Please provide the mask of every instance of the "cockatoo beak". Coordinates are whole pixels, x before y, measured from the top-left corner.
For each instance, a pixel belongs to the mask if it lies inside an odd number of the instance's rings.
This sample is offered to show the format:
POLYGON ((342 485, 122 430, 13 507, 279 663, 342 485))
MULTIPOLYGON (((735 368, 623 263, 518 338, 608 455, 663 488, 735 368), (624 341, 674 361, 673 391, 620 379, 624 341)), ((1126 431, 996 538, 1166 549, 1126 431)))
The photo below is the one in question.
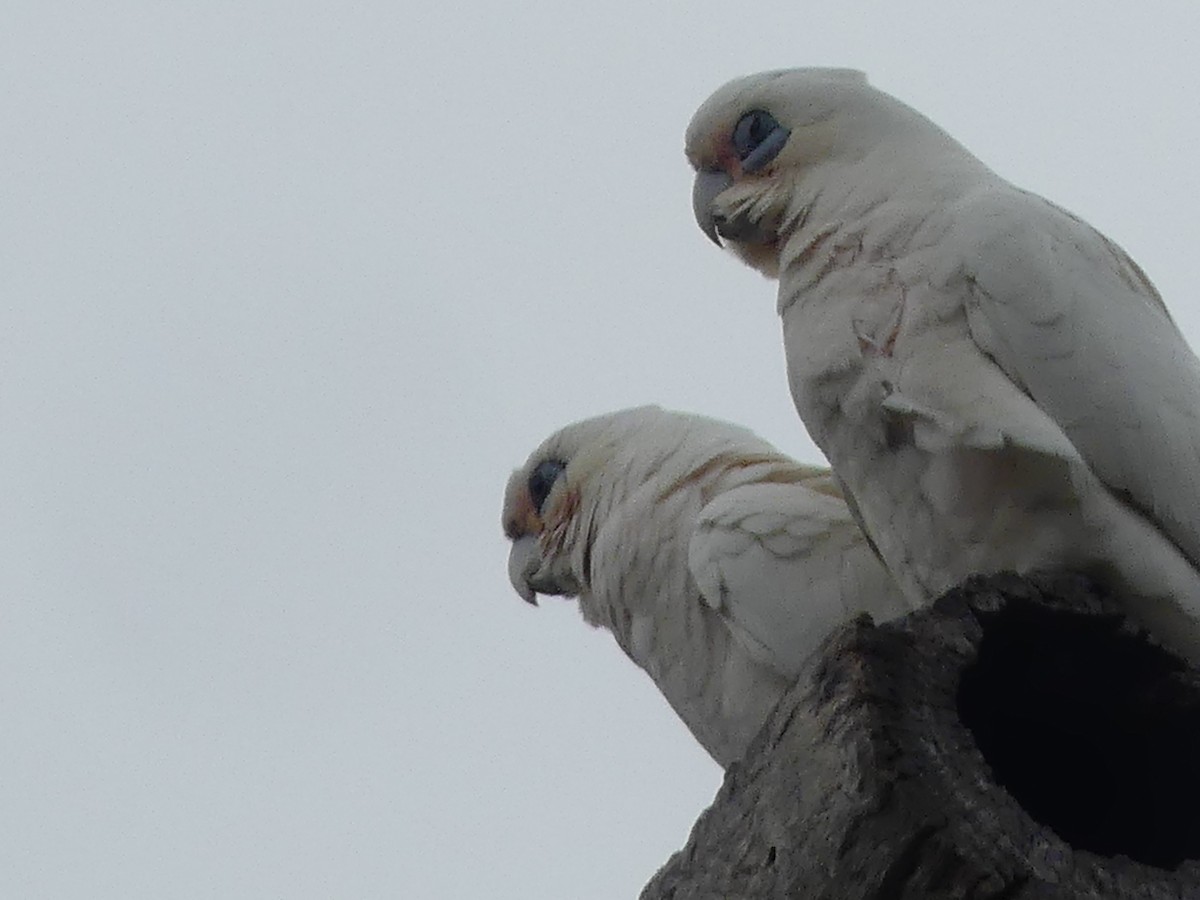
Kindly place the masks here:
POLYGON ((722 244, 718 230, 718 219, 714 211, 714 204, 716 197, 733 184, 733 178, 724 170, 699 170, 696 175, 693 188, 693 209, 696 220, 700 228, 708 238, 720 248, 722 244))
POLYGON ((540 559, 537 551, 536 536, 526 535, 513 540, 509 555, 508 572, 511 584, 524 601, 537 606, 536 591, 529 585, 529 578, 540 567, 540 559))

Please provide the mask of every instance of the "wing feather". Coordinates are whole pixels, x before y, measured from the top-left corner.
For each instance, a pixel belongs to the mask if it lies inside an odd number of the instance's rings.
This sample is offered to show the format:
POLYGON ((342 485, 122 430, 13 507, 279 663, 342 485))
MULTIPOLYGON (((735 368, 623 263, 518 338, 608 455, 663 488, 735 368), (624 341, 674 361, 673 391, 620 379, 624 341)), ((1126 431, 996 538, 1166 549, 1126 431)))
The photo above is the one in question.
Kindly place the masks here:
POLYGON ((722 493, 702 510, 689 546, 689 569, 706 602, 725 617, 735 635, 760 662, 791 676, 833 628, 860 612, 869 612, 879 621, 907 613, 911 608, 873 552, 841 500, 801 485, 749 484, 722 493))
POLYGON ((958 255, 965 260, 968 319, 975 342, 1059 424, 1092 469, 1109 487, 1151 516, 1194 562, 1200 560, 1200 366, 1149 280, 1121 249, 1085 223, 1037 196, 1011 188, 969 198, 958 212, 956 239, 968 242, 958 255))

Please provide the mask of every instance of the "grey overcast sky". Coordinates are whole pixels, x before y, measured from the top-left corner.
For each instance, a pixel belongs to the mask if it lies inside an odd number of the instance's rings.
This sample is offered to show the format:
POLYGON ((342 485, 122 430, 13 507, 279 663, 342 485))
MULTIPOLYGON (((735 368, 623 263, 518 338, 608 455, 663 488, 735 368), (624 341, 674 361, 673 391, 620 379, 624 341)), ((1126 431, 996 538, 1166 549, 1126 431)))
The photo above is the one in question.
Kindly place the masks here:
POLYGON ((578 898, 630 898, 686 836, 721 775, 607 635, 586 628, 569 602, 526 607, 508 587, 498 509, 506 476, 549 431, 583 416, 648 401, 740 421, 802 458, 817 460, 787 397, 772 285, 714 249, 694 226, 681 135, 696 105, 727 78, 767 68, 819 64, 851 66, 934 119, 1005 176, 1076 211, 1126 247, 1155 280, 1192 344, 1200 343, 1197 114, 1200 5, 1191 2, 803 3, 634 2, 501 4, 249 2, 84 4, 8 0, 0 25, 0 779, 0 896, 10 898, 578 898))

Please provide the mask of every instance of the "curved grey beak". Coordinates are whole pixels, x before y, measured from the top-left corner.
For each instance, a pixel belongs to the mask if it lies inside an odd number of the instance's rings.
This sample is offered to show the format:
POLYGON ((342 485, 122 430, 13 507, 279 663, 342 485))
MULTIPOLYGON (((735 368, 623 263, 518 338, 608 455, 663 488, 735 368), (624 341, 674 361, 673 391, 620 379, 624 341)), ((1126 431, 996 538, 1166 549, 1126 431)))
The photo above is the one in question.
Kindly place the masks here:
POLYGON ((722 246, 718 228, 718 221, 712 206, 717 196, 733 184, 733 178, 723 170, 701 170, 696 173, 693 188, 693 213, 700 228, 718 248, 722 246))
POLYGON ((513 540, 508 563, 508 573, 512 586, 525 602, 537 606, 536 593, 529 583, 530 576, 538 569, 540 562, 537 552, 536 537, 529 535, 513 540))

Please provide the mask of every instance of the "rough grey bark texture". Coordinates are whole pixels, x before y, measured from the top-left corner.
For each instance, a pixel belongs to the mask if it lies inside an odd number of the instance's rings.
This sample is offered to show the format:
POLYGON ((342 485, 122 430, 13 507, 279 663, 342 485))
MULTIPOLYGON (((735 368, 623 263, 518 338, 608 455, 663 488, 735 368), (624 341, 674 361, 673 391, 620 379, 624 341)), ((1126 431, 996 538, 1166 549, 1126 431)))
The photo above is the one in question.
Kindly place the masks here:
POLYGON ((1200 678, 1126 625, 1110 600, 1075 576, 1001 576, 974 579, 921 612, 877 628, 864 617, 835 632, 777 708, 742 762, 731 767, 713 805, 699 819, 685 848, 674 855, 644 889, 641 900, 729 900, 733 898, 828 898, 836 900, 916 900, 920 898, 1140 898, 1200 898, 1200 849, 1200 678))

